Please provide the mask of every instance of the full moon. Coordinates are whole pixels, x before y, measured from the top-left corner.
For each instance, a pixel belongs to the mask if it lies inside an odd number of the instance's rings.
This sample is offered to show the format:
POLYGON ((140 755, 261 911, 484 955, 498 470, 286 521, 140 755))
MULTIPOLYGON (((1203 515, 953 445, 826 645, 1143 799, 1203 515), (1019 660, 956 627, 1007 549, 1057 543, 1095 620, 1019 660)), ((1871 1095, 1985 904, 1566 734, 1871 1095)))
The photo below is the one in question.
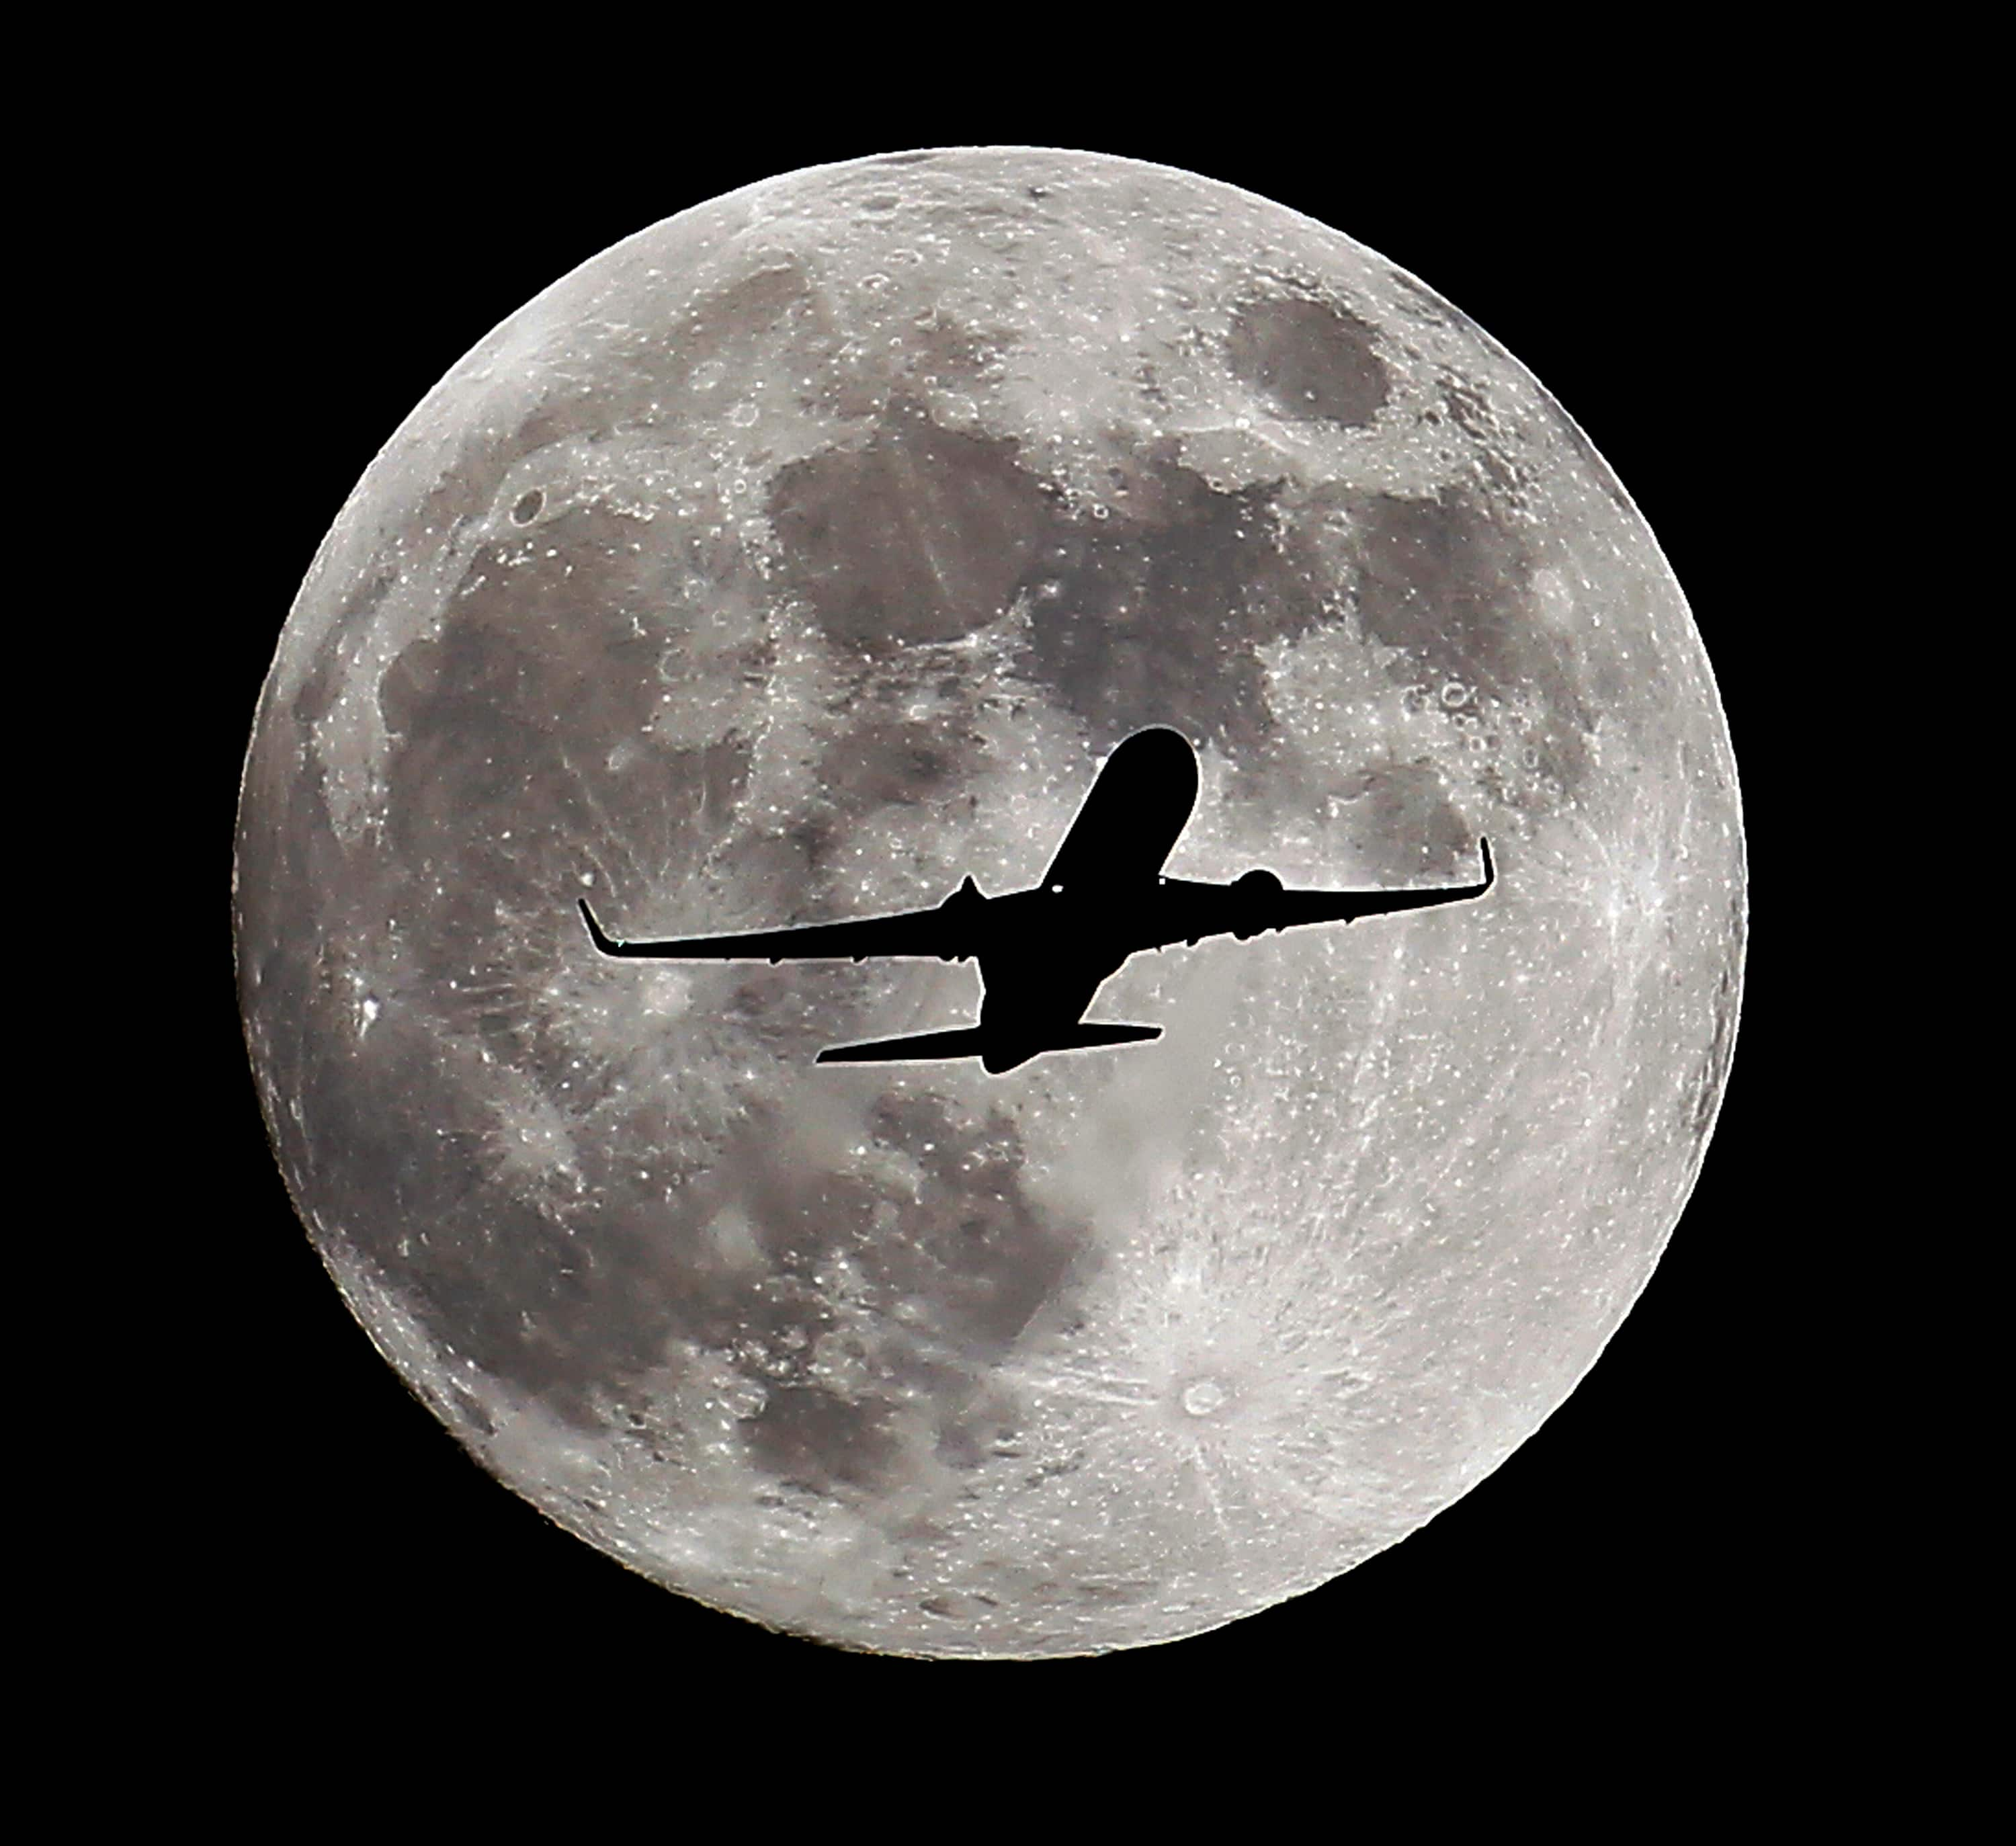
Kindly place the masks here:
POLYGON ((1688 1196, 1715 1120, 1739 1015, 1746 909, 1737 777, 1714 681, 1685 600, 1645 521, 1579 427, 1513 357, 1427 286, 1337 232, 1248 193, 1171 168, 1078 152, 981 147, 911 153, 797 171, 679 213, 599 254, 495 327, 397 430, 340 512, 286 621, 256 713, 239 803, 233 912, 243 1027, 276 1160, 318 1251, 379 1351, 488 1471, 578 1537, 674 1591, 771 1626, 846 1647, 937 1657, 1079 1655, 1190 1636, 1313 1589, 1408 1535, 1503 1462, 1582 1380, 1647 1280, 1688 1196), (1227 881, 1258 865, 1312 887, 1466 884, 1488 835, 1498 874, 1488 901, 1135 957, 1101 991, 1091 1017, 1162 1024, 1155 1043, 1049 1055, 997 1077, 972 1062, 816 1067, 821 1047, 969 1024, 981 991, 970 964, 614 963, 594 952, 576 901, 632 938, 765 928, 936 905, 969 873, 990 894, 1036 883, 1107 754, 1152 725, 1192 739, 1201 787, 1168 873, 1227 881))

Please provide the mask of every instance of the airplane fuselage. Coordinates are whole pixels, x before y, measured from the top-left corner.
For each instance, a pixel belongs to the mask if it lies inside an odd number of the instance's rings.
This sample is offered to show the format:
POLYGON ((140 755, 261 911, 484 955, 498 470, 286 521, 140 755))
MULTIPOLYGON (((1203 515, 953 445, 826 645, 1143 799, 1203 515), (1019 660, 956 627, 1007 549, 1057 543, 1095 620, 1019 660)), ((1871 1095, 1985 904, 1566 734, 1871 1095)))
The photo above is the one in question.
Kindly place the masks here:
POLYGON ((1040 886, 990 901, 987 946, 976 955, 985 990, 979 1022, 988 1047, 982 1062, 990 1073, 1010 1069, 1053 1046, 1080 1021, 1100 986, 1125 963, 1132 950, 1120 919, 1138 915, 1159 884, 1161 869, 1190 817, 1199 789, 1196 757, 1187 743, 1172 730, 1150 729, 1129 736, 1110 756, 1040 886))
POLYGON ((1059 1042, 1082 1019, 1100 988, 1128 959, 1132 949, 1101 927, 1113 913, 1103 902, 1038 887, 991 900, 1001 925, 992 945, 974 956, 985 990, 978 1020, 988 1047, 982 1061, 991 1073, 1011 1069, 1059 1042))

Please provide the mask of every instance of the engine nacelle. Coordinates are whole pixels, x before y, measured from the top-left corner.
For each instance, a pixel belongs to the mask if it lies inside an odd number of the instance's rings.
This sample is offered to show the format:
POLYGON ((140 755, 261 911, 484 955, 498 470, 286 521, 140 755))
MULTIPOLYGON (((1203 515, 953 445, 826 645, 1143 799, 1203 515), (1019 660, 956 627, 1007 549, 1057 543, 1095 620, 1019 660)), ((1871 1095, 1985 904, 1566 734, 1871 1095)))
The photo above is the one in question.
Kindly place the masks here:
POLYGON ((1233 933, 1242 941, 1270 927, 1276 913, 1275 901, 1284 888, 1280 877, 1269 869, 1257 867, 1240 876, 1232 887, 1237 919, 1233 933))
MULTIPOLYGON (((969 917, 985 909, 988 901, 970 875, 967 876, 958 887, 937 907, 941 914, 969 917)), ((941 952, 938 958, 943 961, 970 959, 970 952, 956 952, 949 950, 941 952)))

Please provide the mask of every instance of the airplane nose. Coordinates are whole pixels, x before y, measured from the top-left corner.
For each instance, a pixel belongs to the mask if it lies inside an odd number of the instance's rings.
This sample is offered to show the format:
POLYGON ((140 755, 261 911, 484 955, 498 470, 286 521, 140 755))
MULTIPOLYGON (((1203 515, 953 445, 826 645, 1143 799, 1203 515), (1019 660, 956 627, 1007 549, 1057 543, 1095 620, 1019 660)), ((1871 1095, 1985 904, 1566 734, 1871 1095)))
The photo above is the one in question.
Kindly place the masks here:
POLYGON ((1124 754, 1132 765, 1138 765, 1159 775, 1171 775, 1179 778, 1196 773, 1195 748, 1183 734, 1168 726, 1151 726, 1133 734, 1124 741, 1115 754, 1124 754))
POLYGON ((1135 733, 1121 745, 1116 756, 1125 756, 1129 774, 1139 786, 1153 790, 1158 805, 1179 806, 1186 817, 1196 799, 1201 782, 1196 748, 1183 734, 1167 726, 1154 726, 1135 733))

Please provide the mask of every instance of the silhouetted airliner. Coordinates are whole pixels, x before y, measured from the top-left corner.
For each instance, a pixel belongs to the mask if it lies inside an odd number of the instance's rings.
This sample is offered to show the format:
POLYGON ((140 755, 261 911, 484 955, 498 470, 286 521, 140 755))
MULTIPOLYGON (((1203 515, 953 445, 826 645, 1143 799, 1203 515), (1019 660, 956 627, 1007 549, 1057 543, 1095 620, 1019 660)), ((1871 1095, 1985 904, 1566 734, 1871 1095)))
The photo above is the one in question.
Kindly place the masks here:
POLYGON ((609 938, 584 899, 580 906, 594 945, 604 955, 703 960, 899 958, 977 960, 985 991, 977 1025, 827 1049, 818 1055, 819 1063, 978 1057, 987 1072, 1000 1074, 1047 1052, 1129 1044, 1159 1038, 1161 1027, 1089 1022, 1082 1017, 1100 986, 1133 955, 1228 933, 1243 941, 1265 932, 1475 899, 1489 890, 1496 879, 1487 840, 1479 841, 1484 880, 1476 885, 1419 890, 1339 891, 1287 890, 1273 871, 1255 868, 1228 885, 1162 876, 1161 869, 1190 817, 1199 790, 1196 753, 1179 732, 1158 726, 1132 734, 1109 755, 1039 886, 988 898, 968 876, 941 904, 924 910, 735 934, 636 943, 609 938))

